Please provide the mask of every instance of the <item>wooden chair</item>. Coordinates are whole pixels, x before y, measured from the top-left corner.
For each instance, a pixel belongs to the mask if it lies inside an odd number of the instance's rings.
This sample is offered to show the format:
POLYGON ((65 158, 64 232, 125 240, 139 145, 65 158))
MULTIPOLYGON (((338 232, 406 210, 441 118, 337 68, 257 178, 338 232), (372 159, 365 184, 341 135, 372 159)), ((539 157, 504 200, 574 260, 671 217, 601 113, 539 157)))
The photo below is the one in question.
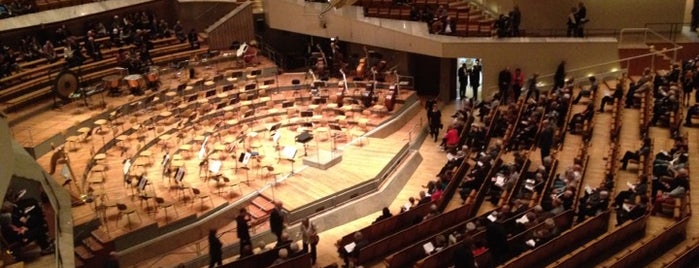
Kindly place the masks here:
MULTIPOLYGON (((156 197, 154 198, 158 209, 164 209, 165 214, 165 218, 164 218, 167 223, 168 220, 168 216, 167 209, 170 208, 174 208, 174 204, 172 202, 166 201, 161 197, 156 197)), ((179 217, 178 214, 177 209, 174 209, 177 217, 179 217)))
POLYGON ((193 198, 194 199, 199 199, 200 201, 200 209, 204 210, 203 209, 203 200, 208 198, 210 201, 213 207, 214 205, 213 201, 209 195, 207 194, 202 193, 198 188, 192 188, 193 198))
POLYGON ((118 223, 122 216, 125 215, 127 216, 128 224, 129 226, 131 222, 130 217, 131 214, 135 214, 139 217, 139 222, 143 222, 140 216, 136 211, 135 209, 131 208, 130 208, 126 205, 122 203, 117 203, 117 208, 119 212, 118 213, 116 223, 116 227, 119 227, 118 223))

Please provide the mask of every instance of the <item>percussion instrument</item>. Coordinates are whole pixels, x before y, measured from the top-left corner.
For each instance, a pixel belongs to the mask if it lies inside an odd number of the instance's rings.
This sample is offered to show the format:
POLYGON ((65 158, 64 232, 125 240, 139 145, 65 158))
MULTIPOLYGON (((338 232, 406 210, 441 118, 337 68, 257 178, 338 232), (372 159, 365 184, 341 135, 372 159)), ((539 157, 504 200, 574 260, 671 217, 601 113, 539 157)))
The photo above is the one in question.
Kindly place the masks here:
POLYGON ((142 95, 143 93, 142 89, 141 88, 144 83, 144 79, 142 75, 137 74, 133 74, 125 77, 124 78, 126 81, 132 94, 137 95, 142 95))
POLYGON ((118 75, 110 75, 102 78, 103 87, 104 89, 109 91, 108 95, 112 96, 116 96, 120 94, 119 89, 120 79, 121 81, 122 76, 118 75))
POLYGON ((158 67, 154 66, 150 66, 147 73, 145 74, 146 76, 146 80, 148 87, 154 90, 154 91, 158 89, 160 83, 159 79, 159 75, 160 71, 158 67))
POLYGON ((56 96, 66 101, 70 99, 71 94, 73 94, 78 88, 79 80, 77 75, 73 72, 69 70, 65 70, 60 73, 56 79, 54 83, 53 90, 56 96))

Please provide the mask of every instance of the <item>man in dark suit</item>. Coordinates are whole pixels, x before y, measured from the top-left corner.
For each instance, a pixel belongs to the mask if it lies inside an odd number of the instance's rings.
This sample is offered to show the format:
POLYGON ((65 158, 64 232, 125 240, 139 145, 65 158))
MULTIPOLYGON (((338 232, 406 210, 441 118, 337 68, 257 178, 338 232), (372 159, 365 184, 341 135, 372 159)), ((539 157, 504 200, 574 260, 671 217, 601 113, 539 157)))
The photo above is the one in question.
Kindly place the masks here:
POLYGON ((467 63, 463 63, 461 67, 458 69, 459 89, 460 99, 465 99, 466 94, 465 96, 466 89, 468 82, 468 72, 466 64, 467 63))
POLYGON ((270 228, 272 233, 277 237, 277 242, 281 241, 281 236, 284 228, 285 220, 285 214, 282 209, 283 203, 280 201, 275 201, 275 209, 273 209, 270 215, 270 228))
POLYGON ((540 134, 539 141, 539 148, 540 148, 542 163, 544 158, 550 155, 550 150, 553 144, 553 141, 554 131, 548 120, 544 120, 543 123, 542 130, 540 134))
POLYGON ((247 245, 252 247, 251 237, 249 231, 249 226, 248 222, 250 221, 250 217, 245 208, 241 208, 239 214, 236 218, 236 222, 237 228, 236 226, 237 235, 240 241, 240 252, 243 252, 243 248, 247 245))
POLYGON ((476 60, 476 64, 473 66, 471 71, 469 75, 469 83, 470 83, 473 90, 473 100, 477 102, 478 96, 478 89, 480 86, 480 78, 482 67, 480 64, 480 60, 476 60))
POLYGON ((502 104, 507 104, 507 102, 509 95, 509 89, 511 85, 513 78, 512 74, 509 68, 504 68, 499 74, 498 79, 498 83, 500 99, 502 104))

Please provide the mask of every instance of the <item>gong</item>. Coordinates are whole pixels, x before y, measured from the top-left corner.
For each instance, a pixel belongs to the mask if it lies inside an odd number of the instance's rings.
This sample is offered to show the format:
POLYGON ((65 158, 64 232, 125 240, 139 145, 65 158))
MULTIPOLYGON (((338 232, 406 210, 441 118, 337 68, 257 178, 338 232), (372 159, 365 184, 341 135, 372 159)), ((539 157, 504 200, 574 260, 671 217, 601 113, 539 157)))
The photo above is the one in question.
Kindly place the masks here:
POLYGON ((58 76, 54 83, 53 90, 57 97, 63 100, 68 101, 73 93, 78 89, 79 81, 78 76, 73 72, 69 70, 63 70, 58 76))

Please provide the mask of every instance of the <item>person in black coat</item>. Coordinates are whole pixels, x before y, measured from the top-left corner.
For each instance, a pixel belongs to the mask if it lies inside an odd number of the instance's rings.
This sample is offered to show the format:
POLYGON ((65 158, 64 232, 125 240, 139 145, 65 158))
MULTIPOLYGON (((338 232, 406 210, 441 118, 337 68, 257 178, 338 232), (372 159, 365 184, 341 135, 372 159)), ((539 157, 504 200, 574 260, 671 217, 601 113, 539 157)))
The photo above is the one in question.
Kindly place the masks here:
POLYGON ((544 120, 543 123, 542 130, 540 134, 539 141, 539 148, 540 148, 542 163, 544 158, 550 155, 550 151, 553 144, 554 133, 554 129, 553 128, 550 124, 548 120, 544 120))
POLYGON ((476 64, 473 66, 469 75, 469 83, 470 83, 473 90, 473 101, 477 101, 478 99, 478 89, 480 86, 480 78, 482 67, 479 60, 476 60, 476 64))
POLYGON ((554 83, 553 88, 554 92, 555 90, 563 88, 565 86, 565 82, 566 70, 565 72, 566 61, 562 61, 558 66, 554 75, 554 83))
POLYGON ((247 245, 252 247, 251 237, 249 231, 249 225, 250 217, 248 213, 245 208, 241 208, 239 214, 236 218, 236 229, 237 235, 240 241, 240 252, 243 252, 243 248, 247 245))
POLYGON ((215 229, 211 229, 208 236, 209 248, 209 256, 210 260, 209 267, 215 267, 216 265, 221 266, 222 264, 222 244, 216 234, 217 231, 215 229))
POLYGON ((512 74, 509 68, 506 68, 500 72, 499 75, 498 80, 499 92, 501 103, 502 104, 507 104, 507 102, 509 95, 509 89, 511 85, 513 78, 512 74))
POLYGON ((285 214, 282 209, 283 203, 280 201, 275 201, 275 209, 273 209, 270 215, 270 228, 272 233, 277 237, 277 242, 281 241, 281 237, 285 222, 285 214))
POLYGON ((472 251, 473 245, 473 239, 467 236, 463 239, 462 243, 455 248, 453 255, 453 260, 454 268, 475 268, 475 258, 472 251))
POLYGON ((428 122, 430 130, 430 134, 436 143, 437 143, 440 130, 442 128, 441 117, 441 112, 435 104, 430 111, 428 113, 428 122))
POLYGON ((465 99, 466 95, 466 88, 468 84, 468 72, 467 67, 465 63, 463 63, 461 67, 457 69, 459 70, 458 71, 459 89, 460 99, 465 99))

